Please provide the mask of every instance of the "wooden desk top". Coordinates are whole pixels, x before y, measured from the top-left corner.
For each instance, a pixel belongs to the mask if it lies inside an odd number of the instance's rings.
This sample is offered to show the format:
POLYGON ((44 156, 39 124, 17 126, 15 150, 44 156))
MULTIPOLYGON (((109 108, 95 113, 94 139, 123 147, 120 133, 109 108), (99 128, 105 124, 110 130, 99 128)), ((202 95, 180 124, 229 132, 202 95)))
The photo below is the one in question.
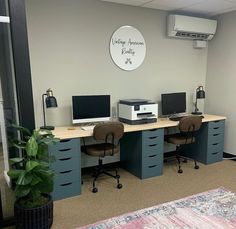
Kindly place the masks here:
MULTIPOLYGON (((91 130, 82 130, 80 126, 68 126, 66 127, 56 127, 52 132, 55 136, 56 138, 65 139, 73 138, 88 137, 93 135, 93 131, 91 130)), ((174 127, 178 125, 178 121, 171 121, 167 118, 159 118, 156 123, 144 124, 134 125, 124 124, 124 132, 130 132, 146 130, 162 128, 174 127)), ((223 116, 204 114, 203 122, 208 122, 213 121, 224 120, 227 118, 223 116)))

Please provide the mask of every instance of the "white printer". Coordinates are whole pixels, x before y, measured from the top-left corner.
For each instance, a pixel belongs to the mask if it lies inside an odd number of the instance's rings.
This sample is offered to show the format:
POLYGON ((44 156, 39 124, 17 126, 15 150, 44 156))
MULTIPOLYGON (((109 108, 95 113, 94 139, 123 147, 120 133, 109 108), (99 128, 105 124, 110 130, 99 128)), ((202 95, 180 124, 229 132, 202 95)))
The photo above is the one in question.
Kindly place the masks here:
POLYGON ((158 104, 153 102, 148 101, 150 100, 138 99, 129 99, 127 100, 121 100, 120 99, 118 108, 119 116, 119 120, 122 122, 130 124, 137 124, 152 123, 157 121, 158 111, 158 104))

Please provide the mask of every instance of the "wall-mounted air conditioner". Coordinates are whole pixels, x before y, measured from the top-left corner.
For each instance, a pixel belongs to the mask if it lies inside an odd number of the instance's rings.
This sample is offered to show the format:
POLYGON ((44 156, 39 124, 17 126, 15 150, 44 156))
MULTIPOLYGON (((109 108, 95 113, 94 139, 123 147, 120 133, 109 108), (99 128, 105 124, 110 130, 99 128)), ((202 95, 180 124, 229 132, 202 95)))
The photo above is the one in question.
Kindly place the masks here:
POLYGON ((213 37, 216 31, 217 25, 217 21, 215 20, 206 19, 202 18, 194 17, 179 15, 169 15, 168 18, 167 28, 168 30, 168 36, 171 37, 187 39, 200 40, 211 40, 213 37))

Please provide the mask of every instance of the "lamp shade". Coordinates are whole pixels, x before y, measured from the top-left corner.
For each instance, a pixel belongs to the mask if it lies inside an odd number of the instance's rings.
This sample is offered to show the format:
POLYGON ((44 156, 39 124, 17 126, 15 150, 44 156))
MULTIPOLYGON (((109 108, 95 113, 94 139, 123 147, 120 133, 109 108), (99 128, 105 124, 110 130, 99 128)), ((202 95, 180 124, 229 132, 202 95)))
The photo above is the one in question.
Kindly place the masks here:
POLYGON ((48 96, 48 98, 47 96, 45 100, 46 104, 47 109, 48 108, 57 107, 57 101, 55 97, 53 96, 48 96))
POLYGON ((199 86, 201 87, 198 87, 196 94, 196 98, 199 99, 204 99, 205 97, 205 91, 203 90, 203 86, 199 86))

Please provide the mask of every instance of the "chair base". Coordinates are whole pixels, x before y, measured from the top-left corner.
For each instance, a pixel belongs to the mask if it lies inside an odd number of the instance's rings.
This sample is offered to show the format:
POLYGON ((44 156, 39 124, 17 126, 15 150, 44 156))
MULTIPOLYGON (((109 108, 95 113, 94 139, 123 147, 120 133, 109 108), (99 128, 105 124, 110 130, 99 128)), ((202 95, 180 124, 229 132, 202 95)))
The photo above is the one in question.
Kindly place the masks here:
POLYGON ((104 169, 103 162, 100 156, 99 158, 99 162, 98 166, 96 166, 93 174, 94 180, 93 178, 93 183, 92 192, 97 194, 98 190, 96 186, 96 181, 101 174, 104 174, 109 176, 117 180, 117 188, 120 189, 123 187, 119 180, 120 178, 120 176, 118 174, 117 169, 114 169, 116 174, 117 175, 110 174, 112 173, 106 172, 108 171, 104 169))
MULTIPOLYGON (((187 159, 184 157, 180 156, 180 154, 181 146, 177 146, 176 149, 176 158, 178 162, 178 173, 181 173, 179 174, 183 173, 183 170, 181 168, 181 163, 180 159, 183 158, 183 160, 184 158, 183 163, 187 163, 187 159)), ((194 169, 199 169, 199 165, 198 167, 197 162, 195 159, 194 162, 195 164, 194 169)))

